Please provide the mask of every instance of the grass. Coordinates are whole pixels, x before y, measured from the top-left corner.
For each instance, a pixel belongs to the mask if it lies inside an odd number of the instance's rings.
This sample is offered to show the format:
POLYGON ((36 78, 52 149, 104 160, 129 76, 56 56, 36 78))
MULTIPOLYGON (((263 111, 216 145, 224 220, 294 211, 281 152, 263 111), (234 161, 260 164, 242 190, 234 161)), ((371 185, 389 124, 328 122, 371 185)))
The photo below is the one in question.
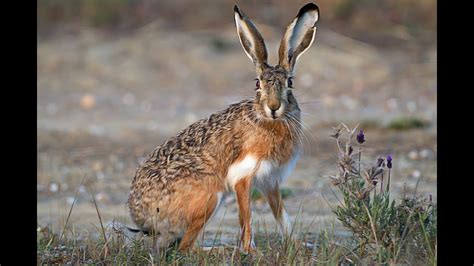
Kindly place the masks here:
MULTIPOLYGON (((280 194, 283 199, 294 196, 294 195, 293 191, 289 188, 281 188, 280 190, 280 194)), ((251 194, 251 200, 255 200, 264 199, 264 197, 262 193, 258 190, 256 189, 252 189, 251 194)))
MULTIPOLYGON (((256 254, 244 254, 239 252, 238 248, 231 246, 224 246, 216 247, 209 251, 205 251, 197 247, 193 250, 185 253, 178 252, 175 247, 162 250, 158 253, 153 252, 151 245, 144 239, 134 240, 127 244, 123 239, 117 238, 106 243, 103 238, 92 237, 78 240, 73 233, 67 238, 60 240, 57 235, 46 228, 40 228, 38 232, 38 264, 144 264, 171 264, 175 265, 192 264, 254 264, 271 265, 318 264, 351 262, 345 259, 345 254, 349 251, 340 243, 344 243, 344 239, 338 239, 329 231, 320 232, 317 239, 317 245, 306 245, 302 240, 295 240, 281 239, 278 233, 261 232, 255 235, 255 240, 258 250, 256 254), (107 255, 103 251, 107 245, 109 252, 107 255)), ((302 239, 308 238, 302 235, 302 239)))
MULTIPOLYGON (((312 224, 303 226, 301 218, 304 214, 301 207, 293 221, 293 227, 289 237, 282 238, 279 234, 264 223, 254 221, 255 241, 258 251, 254 254, 242 254, 236 246, 239 238, 237 233, 233 238, 235 244, 218 246, 213 244, 211 250, 205 250, 197 244, 194 249, 184 253, 178 252, 176 246, 154 251, 151 237, 141 237, 130 239, 122 230, 114 230, 109 226, 103 224, 100 210, 94 199, 92 189, 88 187, 97 215, 96 231, 79 233, 70 219, 75 200, 71 205, 66 221, 57 232, 51 226, 43 227, 39 226, 37 232, 37 264, 140 264, 170 264, 174 265, 203 264, 237 264, 286 265, 327 264, 331 265, 350 264, 410 264, 437 265, 437 205, 428 198, 424 198, 417 195, 404 195, 401 199, 395 200, 390 195, 391 164, 384 158, 377 158, 372 166, 366 167, 361 161, 363 144, 353 144, 353 137, 358 127, 351 129, 341 123, 335 130, 334 138, 336 142, 338 153, 337 167, 340 173, 330 178, 337 191, 333 191, 338 198, 339 204, 331 207, 335 216, 328 229, 323 227, 318 233, 310 230, 312 224), (351 233, 348 238, 335 235, 336 222, 340 223, 351 233)), ((220 229, 215 232, 214 243, 220 243, 222 233, 220 229)), ((293 193, 288 189, 281 189, 283 197, 290 197, 293 193)), ((254 200, 261 198, 256 191, 251 194, 254 200)))

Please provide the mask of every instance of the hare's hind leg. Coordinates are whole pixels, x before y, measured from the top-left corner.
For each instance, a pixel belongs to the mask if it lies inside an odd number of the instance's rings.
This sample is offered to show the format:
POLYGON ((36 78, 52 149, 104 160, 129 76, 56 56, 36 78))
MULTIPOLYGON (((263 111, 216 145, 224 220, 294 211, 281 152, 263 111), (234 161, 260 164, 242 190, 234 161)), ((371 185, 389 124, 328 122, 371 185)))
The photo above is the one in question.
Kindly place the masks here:
POLYGON ((206 223, 213 215, 216 210, 218 205, 221 198, 219 193, 213 193, 209 194, 209 191, 204 190, 200 194, 198 191, 194 191, 194 195, 192 199, 188 202, 188 225, 183 237, 179 246, 179 251, 185 251, 192 247, 199 234, 206 223))
POLYGON ((286 212, 279 188, 278 184, 270 188, 267 188, 263 190, 273 214, 278 224, 281 231, 282 236, 290 235, 291 229, 291 223, 288 216, 287 212, 286 212))

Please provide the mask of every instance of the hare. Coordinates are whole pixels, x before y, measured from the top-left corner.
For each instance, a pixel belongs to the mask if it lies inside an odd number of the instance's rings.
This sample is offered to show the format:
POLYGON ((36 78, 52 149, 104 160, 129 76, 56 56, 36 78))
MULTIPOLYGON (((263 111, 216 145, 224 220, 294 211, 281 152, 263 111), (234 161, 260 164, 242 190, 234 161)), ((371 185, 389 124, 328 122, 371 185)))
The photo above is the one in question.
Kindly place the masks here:
POLYGON ((254 186, 265 195, 282 234, 287 234, 290 228, 290 220, 285 210, 279 190, 279 185, 290 173, 294 168, 301 151, 301 133, 300 110, 292 90, 292 81, 297 60, 311 45, 314 40, 319 13, 317 5, 309 3, 300 9, 297 15, 286 29, 280 44, 278 65, 270 66, 267 62, 267 52, 263 38, 249 18, 235 4, 234 15, 238 36, 245 53, 254 63, 257 75, 256 94, 254 98, 242 100, 191 125, 155 149, 139 166, 132 182, 128 203, 132 219, 140 230, 153 233, 156 237, 156 248, 165 247, 180 239, 179 250, 184 251, 192 247, 200 231, 216 211, 224 196, 229 192, 234 192, 238 203, 240 228, 241 228, 240 249, 246 253, 256 251, 252 236, 250 198, 251 187, 254 186))

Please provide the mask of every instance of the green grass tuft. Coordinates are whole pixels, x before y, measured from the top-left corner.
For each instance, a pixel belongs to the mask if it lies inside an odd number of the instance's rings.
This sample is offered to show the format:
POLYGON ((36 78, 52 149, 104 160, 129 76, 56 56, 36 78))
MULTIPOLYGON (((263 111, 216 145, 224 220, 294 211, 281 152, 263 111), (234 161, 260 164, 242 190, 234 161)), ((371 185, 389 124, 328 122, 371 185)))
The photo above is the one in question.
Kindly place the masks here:
POLYGON ((426 128, 430 126, 430 122, 426 120, 420 118, 414 117, 397 117, 399 118, 395 118, 389 122, 388 127, 390 129, 400 130, 419 129, 426 128))
MULTIPOLYGON (((252 189, 251 192, 251 200, 253 201, 257 200, 264 199, 264 195, 258 190, 256 189, 252 189)), ((280 191, 281 197, 284 199, 294 196, 294 194, 290 188, 281 188, 280 191)))
POLYGON ((364 257, 378 263, 403 264, 410 264, 416 261, 436 265, 437 228, 437 205, 429 198, 417 196, 415 191, 414 195, 409 196, 405 193, 398 203, 390 197, 390 190, 391 168, 386 167, 384 158, 377 158, 373 166, 363 170, 360 165, 361 152, 363 148, 359 145, 359 150, 353 150, 352 145, 353 135, 357 129, 350 129, 341 124, 336 130, 335 139, 340 151, 338 162, 340 171, 338 175, 331 176, 333 184, 337 187, 343 197, 342 204, 332 209, 338 220, 349 230, 353 233, 354 240, 360 242, 355 250, 360 257, 364 257), (339 141, 339 137, 343 135, 343 127, 348 136, 345 145, 339 141))

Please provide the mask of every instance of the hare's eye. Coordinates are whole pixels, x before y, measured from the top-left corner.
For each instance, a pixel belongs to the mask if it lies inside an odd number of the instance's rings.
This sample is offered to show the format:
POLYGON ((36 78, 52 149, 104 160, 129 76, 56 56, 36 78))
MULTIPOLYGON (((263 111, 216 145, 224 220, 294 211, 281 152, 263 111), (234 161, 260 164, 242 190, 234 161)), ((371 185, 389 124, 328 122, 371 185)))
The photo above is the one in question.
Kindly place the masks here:
POLYGON ((293 88, 293 83, 292 78, 288 78, 288 88, 293 88))
POLYGON ((256 83, 256 89, 255 87, 256 90, 260 89, 260 82, 257 78, 256 83))

